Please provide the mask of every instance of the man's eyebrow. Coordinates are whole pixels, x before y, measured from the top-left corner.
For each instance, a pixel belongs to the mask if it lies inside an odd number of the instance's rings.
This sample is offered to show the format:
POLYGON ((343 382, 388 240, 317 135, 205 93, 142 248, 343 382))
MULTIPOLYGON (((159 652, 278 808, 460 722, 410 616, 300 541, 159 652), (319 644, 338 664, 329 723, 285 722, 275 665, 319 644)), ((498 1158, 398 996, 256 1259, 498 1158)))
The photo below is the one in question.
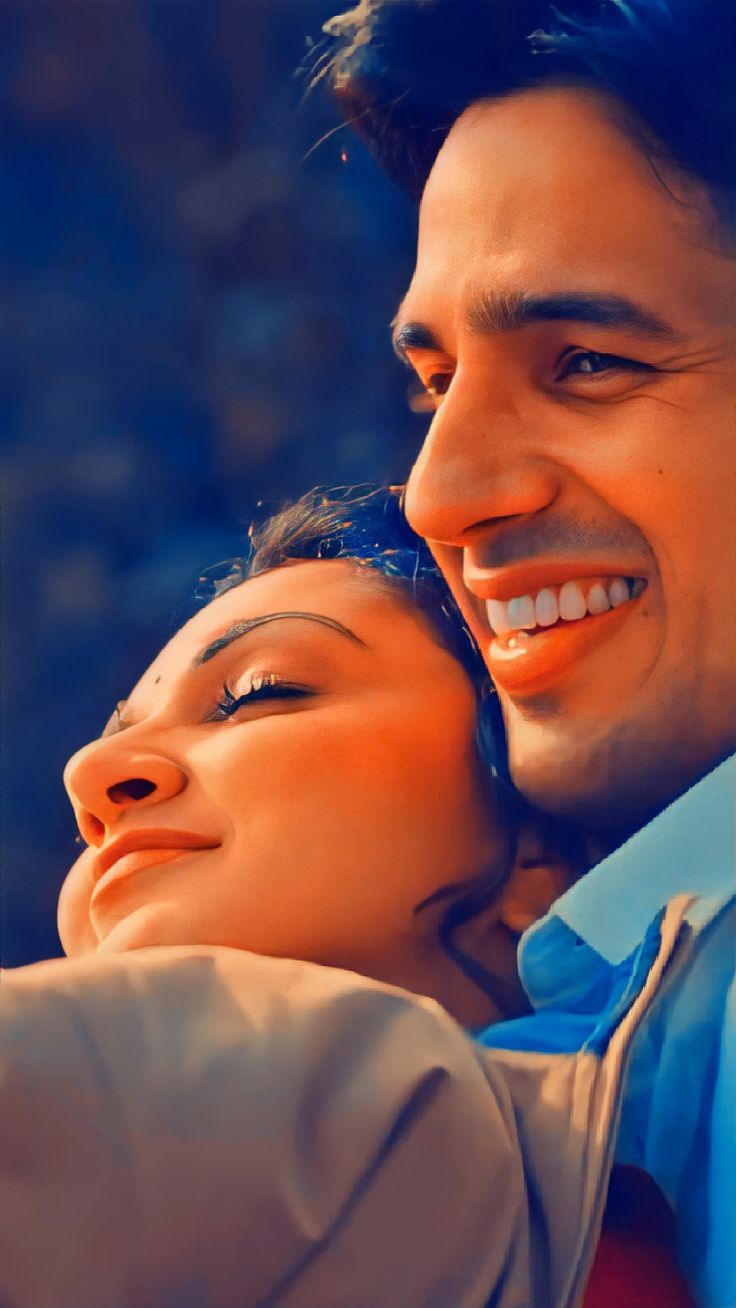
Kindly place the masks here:
POLYGON ((333 630, 362 647, 368 648, 365 642, 349 628, 337 620, 326 615, 299 611, 284 611, 237 622, 199 652, 190 665, 194 670, 210 660, 235 641, 268 623, 289 619, 301 619, 317 623, 333 630))
MULTIPOLYGON (((472 331, 485 334, 513 331, 532 324, 556 321, 580 322, 601 326, 627 329, 633 335, 674 342, 680 339, 674 328, 657 314, 624 296, 612 294, 598 294, 582 291, 567 291, 540 296, 523 293, 508 294, 495 291, 485 291, 476 293, 467 310, 467 322, 472 331)), ((393 327, 392 340, 394 350, 402 361, 407 362, 407 351, 411 349, 441 350, 442 346, 435 332, 420 322, 399 323, 400 309, 393 327)))
POLYGON ((468 323, 472 330, 483 332, 511 331, 527 325, 548 321, 572 321, 604 326, 624 328, 637 335, 673 340, 678 337, 673 328, 658 315, 624 296, 612 294, 598 294, 580 291, 571 291, 538 296, 521 293, 506 295, 496 292, 482 292, 472 301, 468 314, 468 323))
POLYGON ((442 346, 436 334, 427 326, 418 322, 409 321, 401 325, 394 325, 392 329, 391 341, 394 352, 402 363, 408 363, 408 351, 412 349, 438 351, 442 350, 442 346))

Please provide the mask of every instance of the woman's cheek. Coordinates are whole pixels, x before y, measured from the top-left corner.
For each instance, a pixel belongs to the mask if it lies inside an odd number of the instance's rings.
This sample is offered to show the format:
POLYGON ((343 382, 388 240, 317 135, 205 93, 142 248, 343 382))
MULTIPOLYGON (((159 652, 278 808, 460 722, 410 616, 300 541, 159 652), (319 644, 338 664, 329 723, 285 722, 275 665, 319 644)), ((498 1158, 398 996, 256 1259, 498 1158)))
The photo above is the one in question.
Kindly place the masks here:
POLYGON ((79 956, 96 951, 99 942, 91 922, 89 908, 94 882, 92 871, 93 851, 85 850, 72 866, 61 888, 57 909, 57 925, 63 949, 68 956, 79 956))

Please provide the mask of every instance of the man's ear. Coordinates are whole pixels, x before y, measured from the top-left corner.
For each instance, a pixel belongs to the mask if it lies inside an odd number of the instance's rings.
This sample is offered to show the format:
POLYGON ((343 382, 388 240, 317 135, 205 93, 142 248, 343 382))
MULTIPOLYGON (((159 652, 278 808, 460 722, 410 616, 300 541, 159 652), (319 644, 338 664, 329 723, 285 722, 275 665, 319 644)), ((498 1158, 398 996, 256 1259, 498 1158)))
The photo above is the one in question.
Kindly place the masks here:
POLYGON ((502 893, 499 908, 500 919, 507 928, 519 935, 549 911, 550 907, 576 880, 580 870, 560 853, 559 848, 536 827, 523 825, 519 833, 514 866, 502 893))

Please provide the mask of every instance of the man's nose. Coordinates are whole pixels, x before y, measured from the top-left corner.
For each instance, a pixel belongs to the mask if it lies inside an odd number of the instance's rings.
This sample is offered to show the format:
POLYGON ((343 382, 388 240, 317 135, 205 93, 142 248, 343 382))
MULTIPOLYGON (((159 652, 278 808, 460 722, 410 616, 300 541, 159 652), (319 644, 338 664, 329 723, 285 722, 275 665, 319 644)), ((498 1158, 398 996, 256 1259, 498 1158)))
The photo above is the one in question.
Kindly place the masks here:
POLYGON ((64 771, 64 782, 75 812, 81 835, 88 844, 100 847, 123 811, 161 803, 183 790, 187 783, 186 773, 172 760, 157 753, 126 748, 113 737, 90 744, 73 756, 64 771))
POLYGON ((532 515, 550 506, 560 491, 558 470, 545 455, 539 425, 532 414, 525 414, 491 395, 485 387, 480 396, 467 397, 459 386, 453 395, 459 376, 438 409, 406 485, 405 508, 407 517, 415 532, 429 540, 453 546, 467 546, 500 520, 532 515))

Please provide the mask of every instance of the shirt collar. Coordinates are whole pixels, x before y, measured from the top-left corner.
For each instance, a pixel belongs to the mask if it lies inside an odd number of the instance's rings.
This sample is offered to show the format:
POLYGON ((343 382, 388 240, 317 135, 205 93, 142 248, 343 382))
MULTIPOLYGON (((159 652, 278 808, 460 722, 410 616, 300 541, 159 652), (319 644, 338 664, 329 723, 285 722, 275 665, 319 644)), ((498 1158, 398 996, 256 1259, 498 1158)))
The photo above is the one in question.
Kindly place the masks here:
POLYGON ((520 944, 520 966, 528 943, 533 957, 547 929, 557 918, 609 963, 616 966, 629 956, 644 937, 648 926, 667 902, 680 893, 695 893, 694 922, 701 926, 713 917, 721 905, 736 894, 736 753, 712 771, 579 881, 556 902, 549 914, 526 932, 520 944))

